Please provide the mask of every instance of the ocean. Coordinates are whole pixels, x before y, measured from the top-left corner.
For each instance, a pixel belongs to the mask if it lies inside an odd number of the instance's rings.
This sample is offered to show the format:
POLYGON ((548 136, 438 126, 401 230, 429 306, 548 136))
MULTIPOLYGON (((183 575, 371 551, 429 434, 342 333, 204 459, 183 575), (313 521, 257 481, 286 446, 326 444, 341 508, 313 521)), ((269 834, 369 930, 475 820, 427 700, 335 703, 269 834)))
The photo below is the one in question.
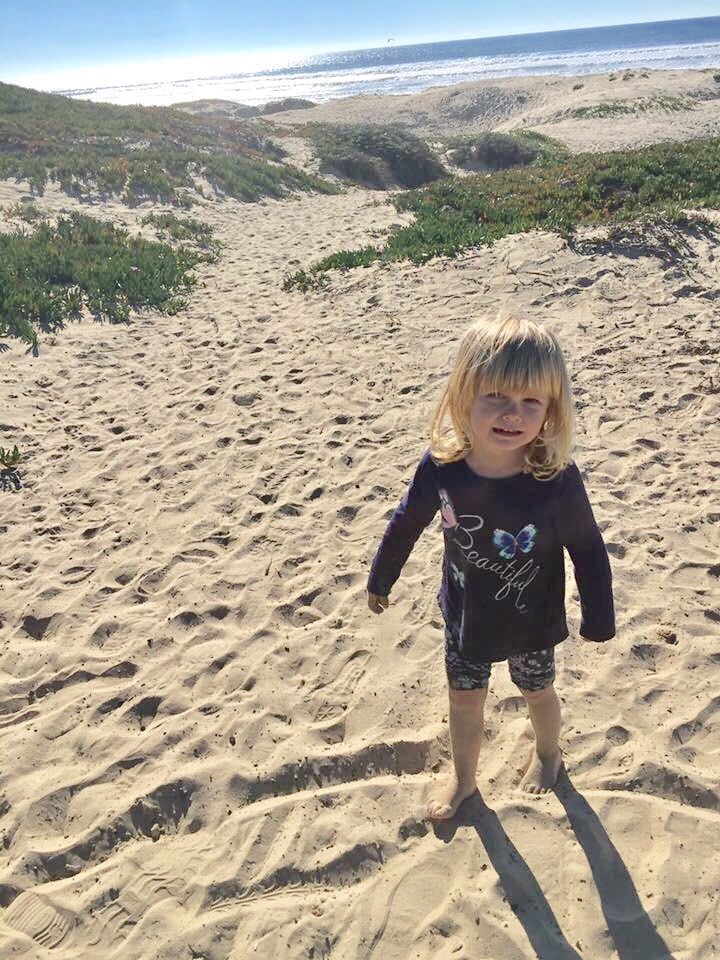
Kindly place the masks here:
POLYGON ((75 97, 122 104, 166 105, 177 102, 211 98, 256 105, 291 97, 307 99, 318 103, 359 94, 405 94, 419 92, 431 87, 492 78, 529 76, 545 74, 578 75, 644 67, 655 69, 720 68, 720 17, 711 17, 431 43, 348 51, 314 57, 271 70, 200 77, 55 91, 75 97))

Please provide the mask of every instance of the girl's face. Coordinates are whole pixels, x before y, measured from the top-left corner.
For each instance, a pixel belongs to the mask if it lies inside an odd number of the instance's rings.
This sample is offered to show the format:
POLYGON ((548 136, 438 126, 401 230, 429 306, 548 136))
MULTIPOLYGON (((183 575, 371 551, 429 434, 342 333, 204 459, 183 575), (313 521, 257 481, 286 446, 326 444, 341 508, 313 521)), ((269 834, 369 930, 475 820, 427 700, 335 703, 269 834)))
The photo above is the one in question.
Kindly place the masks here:
POLYGON ((537 437, 544 423, 550 404, 550 397, 546 394, 531 391, 522 393, 508 390, 501 392, 489 392, 481 386, 477 393, 470 412, 471 439, 473 444, 473 452, 491 457, 495 456, 505 460, 509 454, 521 451, 537 437))

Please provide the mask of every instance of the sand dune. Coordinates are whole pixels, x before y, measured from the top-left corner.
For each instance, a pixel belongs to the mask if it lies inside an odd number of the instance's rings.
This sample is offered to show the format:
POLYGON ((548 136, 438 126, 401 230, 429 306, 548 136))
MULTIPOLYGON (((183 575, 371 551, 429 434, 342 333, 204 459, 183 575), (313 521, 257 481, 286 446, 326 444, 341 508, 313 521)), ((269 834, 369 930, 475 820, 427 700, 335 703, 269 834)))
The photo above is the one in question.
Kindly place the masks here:
POLYGON ((271 121, 291 125, 313 122, 344 123, 399 123, 426 136, 461 135, 490 130, 531 129, 562 141, 573 151, 631 149, 665 140, 687 140, 720 135, 720 83, 714 79, 717 71, 630 70, 615 73, 572 77, 546 76, 496 79, 436 88, 412 95, 366 95, 335 100, 311 109, 274 114, 271 121), (587 118, 572 116, 574 111, 591 110, 605 104, 631 113, 587 118))
MULTIPOLYGON (((23 488, 0 495, 4 572, 0 597, 0 835, 0 942, 3 958, 172 960, 244 958, 395 958, 709 960, 717 950, 717 887, 720 571, 720 381, 716 236, 702 228, 681 236, 685 251, 662 260, 642 246, 569 246, 553 234, 532 233, 420 267, 401 262, 338 274, 320 294, 283 293, 282 276, 334 250, 362 246, 402 219, 381 194, 352 189, 348 193, 245 205, 226 199, 201 210, 226 248, 219 264, 201 266, 202 284, 179 316, 137 316, 129 327, 72 324, 34 358, 15 342, 3 355, 1 440, 21 447, 23 488), (619 636, 599 649, 577 639, 578 605, 572 581, 568 593, 573 635, 559 648, 557 685, 564 707, 563 747, 569 776, 556 795, 532 800, 515 789, 531 743, 526 710, 503 665, 494 671, 479 779, 483 793, 450 825, 432 828, 423 818, 424 797, 449 765, 438 587, 441 536, 432 528, 422 536, 382 618, 365 608, 365 579, 374 548, 425 444, 425 426, 461 331, 474 317, 508 303, 550 324, 564 342, 575 384, 579 423, 577 456, 612 558, 619 636)), ((136 224, 144 212, 106 203, 92 212, 136 224)), ((41 203, 51 212, 75 204, 52 189, 41 203)), ((0 206, 18 201, 22 187, 1 183, 0 206)), ((676 129, 655 117, 656 136, 676 129)))

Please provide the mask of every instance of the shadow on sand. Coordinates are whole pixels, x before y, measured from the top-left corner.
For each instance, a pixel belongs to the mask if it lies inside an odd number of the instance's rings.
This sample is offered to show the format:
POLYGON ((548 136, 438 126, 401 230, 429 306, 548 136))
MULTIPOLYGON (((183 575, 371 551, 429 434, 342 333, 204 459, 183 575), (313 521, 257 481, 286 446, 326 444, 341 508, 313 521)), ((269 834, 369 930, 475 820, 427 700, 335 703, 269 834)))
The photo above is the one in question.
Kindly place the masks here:
MULTIPOLYGON (((645 912, 628 871, 593 809, 575 789, 563 767, 554 791, 564 808, 573 831, 588 860, 600 899, 608 931, 615 945, 619 960, 673 960, 672 955, 645 912)), ((566 939, 549 904, 529 867, 504 830, 497 816, 476 793, 463 803, 454 819, 434 824, 435 835, 447 843, 461 826, 471 826, 475 829, 500 880, 511 908, 522 925, 539 960, 583 960, 582 956, 566 939)))

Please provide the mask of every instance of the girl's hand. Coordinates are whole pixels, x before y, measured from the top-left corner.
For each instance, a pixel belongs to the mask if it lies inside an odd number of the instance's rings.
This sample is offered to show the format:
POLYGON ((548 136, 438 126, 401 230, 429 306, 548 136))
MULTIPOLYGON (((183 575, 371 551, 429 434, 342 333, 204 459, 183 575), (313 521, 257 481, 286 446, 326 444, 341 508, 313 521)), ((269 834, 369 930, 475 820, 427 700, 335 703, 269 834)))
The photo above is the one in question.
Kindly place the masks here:
POLYGON ((368 591, 368 607, 375 613, 380 614, 388 607, 389 601, 387 597, 376 595, 368 591))

